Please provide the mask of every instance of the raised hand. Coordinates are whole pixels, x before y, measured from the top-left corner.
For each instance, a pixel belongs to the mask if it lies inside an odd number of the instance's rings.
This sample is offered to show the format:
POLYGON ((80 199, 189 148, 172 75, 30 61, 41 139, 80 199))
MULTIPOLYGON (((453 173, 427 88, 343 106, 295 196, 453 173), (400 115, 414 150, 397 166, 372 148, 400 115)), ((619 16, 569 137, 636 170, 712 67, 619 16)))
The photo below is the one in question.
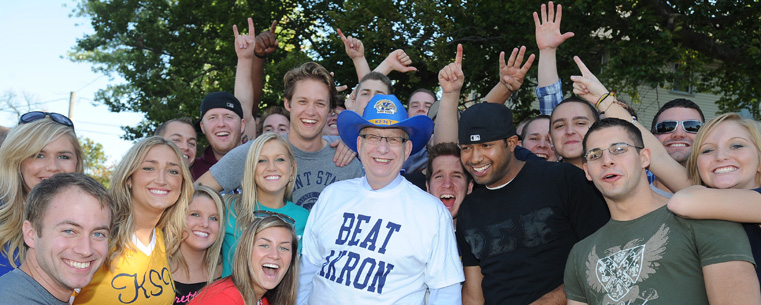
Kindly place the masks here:
POLYGON ((340 29, 336 29, 339 35, 345 46, 345 50, 347 55, 352 59, 364 57, 364 47, 362 42, 358 39, 351 36, 345 36, 340 29))
POLYGON ((451 93, 460 91, 463 86, 464 82, 464 74, 462 70, 462 66, 463 48, 461 44, 457 44, 457 51, 455 59, 455 62, 451 63, 440 70, 438 77, 439 82, 443 93, 451 93))
POLYGON ((248 35, 240 35, 236 25, 233 25, 233 29, 235 38, 235 50, 238 58, 252 58, 254 54, 255 44, 256 44, 254 34, 255 34, 255 30, 252 18, 248 18, 249 31, 248 35))
POLYGON ((560 33, 560 25, 562 17, 562 7, 559 3, 557 6, 557 14, 555 11, 553 2, 549 1, 548 5, 542 4, 541 7, 541 20, 536 11, 533 14, 535 25, 536 37, 537 45, 540 50, 545 49, 555 49, 567 39, 574 36, 573 32, 560 33))
POLYGON ((505 53, 501 52, 499 57, 500 71, 500 83, 506 86, 511 93, 516 92, 521 86, 527 73, 531 67, 535 58, 535 54, 531 54, 526 62, 522 65, 526 49, 526 47, 522 45, 520 49, 514 48, 509 58, 507 63, 505 63, 505 53))
POLYGON ((410 66, 412 62, 408 55, 401 49, 398 49, 389 54, 389 56, 384 60, 388 62, 389 66, 393 70, 398 71, 404 73, 411 71, 417 71, 416 67, 410 66))
POLYGON ((590 71, 577 55, 573 58, 582 74, 581 76, 575 75, 570 77, 573 82, 573 93, 590 103, 595 104, 599 98, 608 92, 604 85, 599 81, 595 75, 590 72, 590 71))
POLYGON ((256 44, 254 49, 255 55, 258 55, 258 57, 264 57, 274 52, 278 47, 278 42, 275 36, 275 32, 277 24, 277 21, 273 21, 270 31, 265 31, 261 33, 255 37, 255 42, 256 44))

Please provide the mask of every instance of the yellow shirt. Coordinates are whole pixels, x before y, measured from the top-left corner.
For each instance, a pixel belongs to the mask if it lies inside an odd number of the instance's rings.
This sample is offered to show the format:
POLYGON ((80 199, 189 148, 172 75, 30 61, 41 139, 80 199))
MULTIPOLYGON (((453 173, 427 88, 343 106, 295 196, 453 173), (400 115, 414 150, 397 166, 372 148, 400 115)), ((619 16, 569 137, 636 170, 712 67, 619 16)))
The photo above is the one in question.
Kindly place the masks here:
POLYGON ((155 244, 149 256, 140 250, 125 250, 123 254, 114 261, 111 271, 103 265, 95 274, 91 282, 78 293, 74 299, 73 304, 115 304, 166 305, 173 304, 175 295, 174 287, 165 247, 163 233, 155 228, 154 235, 155 244))

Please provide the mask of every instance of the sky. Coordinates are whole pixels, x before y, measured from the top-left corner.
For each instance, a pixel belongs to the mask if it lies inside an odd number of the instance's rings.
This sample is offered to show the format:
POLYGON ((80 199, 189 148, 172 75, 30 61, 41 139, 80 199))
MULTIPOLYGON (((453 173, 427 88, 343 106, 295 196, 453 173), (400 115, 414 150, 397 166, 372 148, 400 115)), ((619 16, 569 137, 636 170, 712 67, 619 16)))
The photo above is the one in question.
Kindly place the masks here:
MULTIPOLYGON (((92 63, 75 63, 64 57, 75 45, 77 39, 94 32, 87 18, 68 17, 77 3, 72 0, 37 0, 35 1, 3 1, 0 5, 0 39, 3 45, 0 49, 0 98, 11 92, 17 95, 15 104, 21 106, 19 110, 22 114, 31 110, 37 110, 60 113, 68 116, 70 92, 74 91, 76 95, 72 118, 77 136, 88 138, 103 145, 110 164, 118 162, 133 143, 120 138, 124 133, 119 126, 134 126, 143 119, 143 114, 127 112, 117 113, 109 112, 105 105, 93 105, 95 92, 112 84, 124 83, 124 80, 115 75, 111 77, 92 71, 92 63), (26 107, 26 96, 32 104, 32 108, 26 107)), ((18 123, 18 114, 5 104, 3 97, 0 101, 0 126, 13 127, 18 123)))

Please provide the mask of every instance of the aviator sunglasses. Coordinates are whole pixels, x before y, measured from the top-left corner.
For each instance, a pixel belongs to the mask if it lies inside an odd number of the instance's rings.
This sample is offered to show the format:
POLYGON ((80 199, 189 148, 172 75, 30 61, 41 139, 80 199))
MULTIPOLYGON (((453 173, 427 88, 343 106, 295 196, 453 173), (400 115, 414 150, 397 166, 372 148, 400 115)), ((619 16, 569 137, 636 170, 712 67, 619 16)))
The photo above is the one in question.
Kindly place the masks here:
POLYGON ((675 131, 680 124, 686 132, 691 133, 697 133, 700 128, 703 124, 702 122, 695 120, 690 120, 678 121, 669 120, 660 122, 655 125, 654 133, 659 134, 670 133, 675 131))
POLYGON ((44 118, 48 116, 54 121, 60 124, 73 128, 73 122, 67 117, 61 114, 52 112, 33 111, 23 114, 19 119, 19 124, 33 122, 44 118))
POLYGON ((292 227, 296 226, 295 225, 295 220, 289 216, 281 213, 274 212, 263 210, 258 210, 254 211, 254 217, 258 219, 272 216, 280 218, 282 220, 287 223, 292 227))

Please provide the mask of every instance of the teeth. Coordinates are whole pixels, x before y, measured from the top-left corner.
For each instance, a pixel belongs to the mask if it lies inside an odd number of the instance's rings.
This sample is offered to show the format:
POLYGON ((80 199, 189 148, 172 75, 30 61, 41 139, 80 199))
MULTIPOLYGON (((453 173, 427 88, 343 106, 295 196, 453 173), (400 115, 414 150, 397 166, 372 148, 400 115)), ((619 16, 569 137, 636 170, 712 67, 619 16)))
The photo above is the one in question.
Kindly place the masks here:
POLYGON ((736 170, 737 170, 737 168, 732 166, 726 166, 728 167, 723 167, 715 169, 714 172, 715 173, 719 173, 719 174, 723 173, 727 173, 732 172, 736 170))
POLYGON ((388 163, 392 160, 389 159, 386 159, 374 158, 375 161, 383 163, 388 163))
POLYGON ((219 132, 214 135, 218 136, 227 136, 231 133, 227 132, 219 132))
POLYGON ((607 175, 603 178, 607 178, 605 179, 614 177, 617 175, 611 174, 609 175, 607 175))
POLYGON ((189 159, 190 158, 189 155, 184 155, 182 156, 186 159, 189 159))
POLYGON ((204 238, 209 236, 210 235, 206 232, 200 231, 193 231, 193 232, 196 236, 203 237, 204 237, 204 238))
POLYGON ((332 123, 334 124, 329 124, 329 127, 332 128, 337 128, 337 124, 332 123))
POLYGON ((82 269, 86 268, 90 266, 90 262, 79 262, 71 260, 68 260, 64 259, 64 262, 68 265, 78 269, 82 269))
POLYGON ((473 167, 474 170, 478 172, 482 172, 489 168, 490 166, 491 165, 486 165, 482 167, 473 167))
POLYGON ((317 120, 307 119, 302 119, 301 121, 305 123, 312 124, 316 124, 317 122, 317 120))
POLYGON ((675 144, 670 144, 667 146, 672 147, 687 147, 687 145, 683 143, 673 143, 675 144))
POLYGON ((280 179, 281 176, 276 175, 272 175, 270 176, 265 176, 265 180, 276 180, 280 179))
POLYGON ((440 199, 451 199, 455 198, 455 196, 450 194, 444 194, 440 196, 440 199))
POLYGON ((274 264, 265 263, 265 264, 261 265, 266 268, 279 269, 279 266, 278 266, 274 264))
POLYGON ((164 190, 150 189, 149 191, 154 194, 161 195, 165 195, 169 192, 164 190))
POLYGON ((538 155, 536 156, 544 159, 548 159, 549 156, 547 154, 543 154, 539 153, 535 155, 538 155))

